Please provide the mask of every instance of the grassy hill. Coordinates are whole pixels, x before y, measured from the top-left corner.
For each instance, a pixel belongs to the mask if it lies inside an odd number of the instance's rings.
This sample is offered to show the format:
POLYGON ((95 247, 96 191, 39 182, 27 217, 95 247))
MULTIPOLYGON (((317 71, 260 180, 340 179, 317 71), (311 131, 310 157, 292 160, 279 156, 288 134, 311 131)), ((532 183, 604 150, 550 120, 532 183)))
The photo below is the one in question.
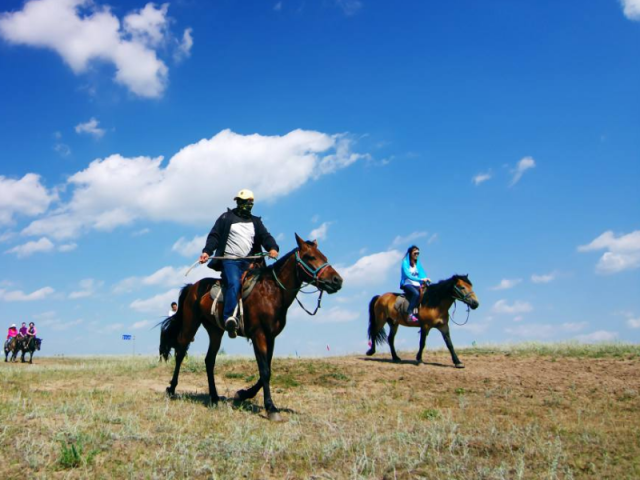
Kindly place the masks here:
MULTIPOLYGON (((459 350, 467 369, 455 370, 446 351, 427 351, 427 365, 416 365, 412 360, 416 353, 402 352, 403 363, 392 363, 388 354, 317 359, 274 359, 273 397, 283 411, 284 423, 269 423, 262 408, 262 393, 253 401, 237 407, 230 401, 209 407, 203 358, 191 356, 184 365, 176 399, 168 399, 164 394, 174 367, 148 357, 35 358, 34 365, 0 363, 0 449, 3 457, 2 478, 336 478, 445 478, 449 479, 584 478, 640 478, 640 345, 527 345, 459 350)), ((232 398, 235 391, 254 381, 258 371, 254 359, 219 357, 216 378, 220 394, 232 398)))

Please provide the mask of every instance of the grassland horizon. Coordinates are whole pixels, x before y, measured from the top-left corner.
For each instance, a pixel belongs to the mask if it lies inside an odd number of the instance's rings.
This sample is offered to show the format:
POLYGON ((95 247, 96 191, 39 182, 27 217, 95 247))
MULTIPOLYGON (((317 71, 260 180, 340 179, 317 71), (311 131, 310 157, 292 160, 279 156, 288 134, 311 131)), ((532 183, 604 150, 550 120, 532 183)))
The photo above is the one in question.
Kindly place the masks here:
POLYGON ((273 368, 273 398, 287 422, 274 424, 266 419, 260 393, 253 401, 236 404, 229 400, 237 390, 255 381, 258 369, 253 358, 222 355, 216 364, 216 379, 220 394, 226 397, 217 407, 209 405, 206 374, 202 355, 191 355, 184 363, 176 399, 165 396, 174 362, 162 363, 154 356, 35 356, 33 365, 1 364, 0 447, 5 459, 4 478, 48 477, 79 478, 466 478, 640 478, 640 424, 637 413, 640 402, 640 345, 631 344, 527 344, 460 347, 459 354, 468 368, 456 371, 446 349, 428 349, 425 364, 415 365, 415 352, 399 352, 403 362, 393 363, 384 347, 372 358, 363 354, 334 357, 275 357, 273 368))

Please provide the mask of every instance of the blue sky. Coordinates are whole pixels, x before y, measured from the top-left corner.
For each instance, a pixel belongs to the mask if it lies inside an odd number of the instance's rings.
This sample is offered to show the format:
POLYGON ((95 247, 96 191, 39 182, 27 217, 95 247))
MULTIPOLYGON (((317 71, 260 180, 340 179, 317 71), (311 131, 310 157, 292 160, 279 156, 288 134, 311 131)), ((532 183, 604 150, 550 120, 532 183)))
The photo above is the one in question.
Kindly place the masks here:
MULTIPOLYGON (((482 303, 464 327, 452 326, 455 345, 532 341, 640 341, 640 0, 459 2, 339 0, 221 1, 180 0, 163 4, 132 1, 7 0, 0 9, 0 324, 35 320, 44 339, 43 354, 118 354, 132 351, 122 334, 135 334, 137 353, 156 353, 159 331, 152 328, 166 313, 180 286, 212 273, 203 266, 184 276, 203 248, 205 235, 241 187, 256 192, 256 212, 286 252, 295 247, 294 232, 317 242, 346 280, 342 292, 325 298, 320 313, 311 319, 295 305, 276 345, 276 355, 326 355, 366 351, 367 305, 373 295, 398 289, 400 258, 411 243, 421 246, 423 266, 434 281, 467 272, 482 303)), ((417 348, 417 329, 401 329, 397 345, 402 349, 417 348)), ((246 341, 225 339, 227 353, 252 354, 246 341)), ((201 331, 192 350, 205 352, 208 337, 201 331)), ((428 348, 444 345, 437 331, 428 339, 428 348)), ((455 320, 463 321, 467 313, 459 307, 455 320)), ((315 295, 301 299, 313 308, 315 295)))

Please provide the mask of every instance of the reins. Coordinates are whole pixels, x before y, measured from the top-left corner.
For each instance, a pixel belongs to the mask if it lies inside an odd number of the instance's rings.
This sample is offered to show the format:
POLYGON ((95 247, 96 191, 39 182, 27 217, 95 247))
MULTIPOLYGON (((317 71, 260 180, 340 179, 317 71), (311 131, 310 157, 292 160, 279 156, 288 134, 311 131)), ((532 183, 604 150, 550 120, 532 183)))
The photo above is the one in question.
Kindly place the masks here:
POLYGON ((467 303, 467 317, 464 323, 456 323, 454 319, 457 306, 456 300, 460 300, 455 298, 453 303, 454 305, 454 311, 452 315, 451 314, 449 320, 453 323, 459 326, 463 326, 466 325, 469 319, 470 309, 470 307, 467 303))
POLYGON ((300 258, 298 250, 295 253, 296 267, 297 267, 301 266, 306 273, 311 276, 311 281, 309 282, 302 281, 298 275, 298 269, 296 268, 296 276, 301 284, 300 288, 294 289, 290 289, 284 286, 277 276, 275 269, 272 269, 273 276, 279 287, 286 291, 296 291, 295 299, 299 305, 308 315, 312 316, 316 315, 321 306, 321 302, 323 291, 318 286, 318 277, 321 272, 330 265, 327 261, 315 269, 308 265, 300 258), (298 293, 310 294, 318 292, 320 292, 315 310, 311 312, 307 309, 297 297, 298 293), (315 280, 317 290, 313 292, 305 292, 301 290, 303 282, 311 286, 315 280))

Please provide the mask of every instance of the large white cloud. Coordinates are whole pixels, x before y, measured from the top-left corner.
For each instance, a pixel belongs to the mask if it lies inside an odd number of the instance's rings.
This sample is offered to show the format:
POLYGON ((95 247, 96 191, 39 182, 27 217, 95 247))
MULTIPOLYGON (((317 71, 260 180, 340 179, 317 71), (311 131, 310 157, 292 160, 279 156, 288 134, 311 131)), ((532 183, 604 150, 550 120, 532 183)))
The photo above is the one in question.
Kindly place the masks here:
POLYGON ((0 175, 0 225, 13 223, 15 214, 30 216, 35 216, 44 213, 52 202, 57 199, 57 195, 49 190, 41 184, 39 175, 31 173, 25 175, 19 180, 8 178, 0 175))
POLYGON ((353 265, 346 267, 336 267, 343 278, 345 286, 365 286, 385 282, 388 274, 392 269, 396 269, 399 273, 400 264, 403 254, 397 250, 389 250, 391 251, 377 253, 362 257, 353 265))
POLYGON ((86 169, 71 176, 68 181, 73 188, 72 199, 50 216, 36 220, 22 232, 27 235, 48 235, 58 239, 73 238, 90 229, 107 230, 142 219, 198 224, 211 222, 212 211, 219 211, 230 203, 236 192, 243 187, 255 191, 257 202, 271 201, 288 194, 311 180, 348 166, 364 156, 351 152, 349 137, 342 135, 330 135, 313 131, 295 130, 283 136, 240 135, 225 129, 210 139, 205 139, 181 149, 163 169, 163 157, 143 157, 127 158, 117 154, 93 161, 86 169))
POLYGON ((628 19, 633 20, 640 21, 640 0, 620 0, 623 7, 623 11, 625 15, 628 19))
POLYGON ((10 43, 50 49, 58 53, 76 74, 85 73, 91 62, 100 61, 112 63, 116 69, 115 80, 125 86, 134 94, 144 97, 161 97, 167 83, 168 67, 158 57, 155 51, 169 35, 167 14, 168 4, 158 7, 149 2, 142 10, 126 15, 122 26, 117 17, 106 6, 102 7, 94 0, 31 0, 26 3, 21 11, 3 14, 0 18, 0 35, 10 43))
POLYGON ((604 274, 611 274, 640 267, 640 229, 628 234, 617 236, 611 231, 606 231, 587 245, 577 247, 579 252, 586 252, 606 249, 608 251, 603 254, 596 267, 596 272, 604 274))

